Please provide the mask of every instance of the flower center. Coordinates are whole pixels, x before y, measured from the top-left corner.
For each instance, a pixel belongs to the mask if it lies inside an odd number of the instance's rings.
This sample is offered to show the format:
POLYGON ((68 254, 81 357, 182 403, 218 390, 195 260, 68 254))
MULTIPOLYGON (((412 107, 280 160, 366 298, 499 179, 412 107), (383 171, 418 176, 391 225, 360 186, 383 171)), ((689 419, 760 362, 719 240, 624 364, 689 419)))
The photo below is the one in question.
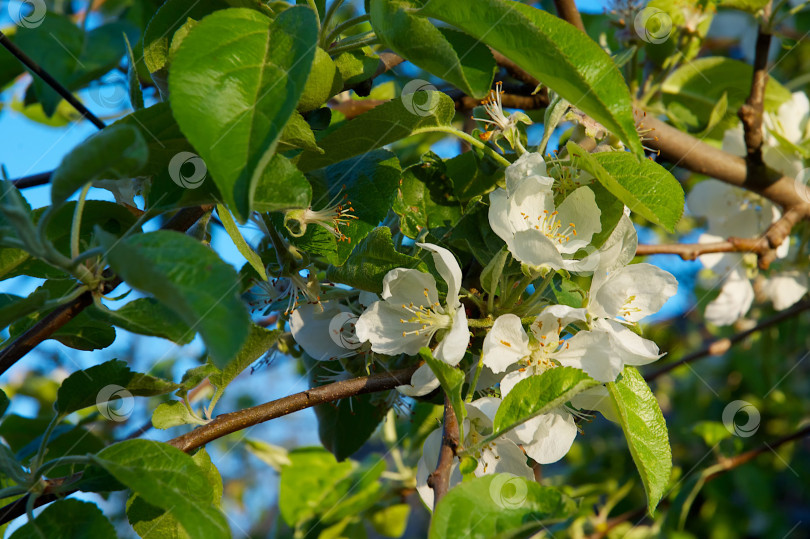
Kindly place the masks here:
POLYGON ((630 295, 619 310, 619 315, 625 318, 632 314, 641 312, 641 309, 632 305, 636 298, 636 295, 630 295))
POLYGON ((293 236, 300 237, 306 232, 307 225, 311 223, 322 227, 340 241, 352 242, 340 229, 341 226, 346 226, 354 219, 359 218, 353 214, 354 209, 345 194, 341 197, 339 192, 324 209, 315 211, 311 207, 304 210, 293 210, 286 213, 285 220, 285 225, 293 236))
POLYGON ((535 220, 525 213, 520 214, 528 224, 533 228, 541 232, 548 238, 559 245, 563 245, 570 241, 571 237, 575 237, 577 233, 575 225, 572 221, 565 226, 561 221, 557 211, 549 212, 545 209, 535 220))
MULTIPOLYGON (((445 314, 439 302, 425 305, 415 305, 412 301, 408 305, 402 304, 401 308, 412 316, 407 319, 403 318, 399 320, 403 324, 414 324, 420 327, 409 331, 403 331, 401 336, 416 335, 432 335, 438 330, 450 327, 452 323, 451 315, 445 314)), ((428 290, 426 287, 423 292, 427 300, 428 297, 428 290)))

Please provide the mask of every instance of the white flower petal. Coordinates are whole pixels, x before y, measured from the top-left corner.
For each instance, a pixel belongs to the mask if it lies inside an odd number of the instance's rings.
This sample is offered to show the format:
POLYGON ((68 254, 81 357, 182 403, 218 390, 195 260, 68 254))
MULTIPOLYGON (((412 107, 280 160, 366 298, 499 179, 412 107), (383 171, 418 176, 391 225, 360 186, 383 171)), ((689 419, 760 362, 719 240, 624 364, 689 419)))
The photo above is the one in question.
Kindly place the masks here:
POLYGON ((431 306, 438 301, 438 294, 435 280, 433 276, 415 269, 403 268, 397 268, 388 272, 383 280, 383 287, 382 298, 394 304, 408 304, 412 302, 416 305, 431 306))
POLYGON ((514 236, 513 248, 511 251, 514 257, 519 261, 534 267, 538 267, 546 264, 554 269, 561 269, 564 265, 562 257, 555 244, 541 232, 537 230, 532 229, 518 232, 514 236))
POLYGON ((504 397, 510 392, 518 382, 532 375, 528 368, 523 370, 515 370, 506 374, 501 381, 500 385, 501 395, 504 397))
POLYGON ((448 250, 440 246, 428 243, 416 243, 418 247, 431 251, 433 254, 433 259, 437 270, 447 284, 448 288, 446 303, 450 311, 458 309, 459 304, 458 298, 462 280, 462 276, 461 269, 453 254, 448 250))
POLYGON ((509 194, 511 195, 517 187, 525 178, 532 177, 543 178, 547 184, 547 188, 550 188, 553 182, 553 178, 547 176, 547 171, 545 162, 541 153, 533 153, 527 152, 506 169, 505 174, 506 187, 509 194))
POLYGON ((548 464, 558 461, 564 457, 570 449, 577 434, 577 429, 572 415, 563 408, 558 408, 532 419, 525 423, 526 428, 535 432, 531 442, 524 443, 523 447, 528 456, 540 464, 548 464))
POLYGON ((641 263, 624 267, 608 275, 596 294, 591 300, 596 308, 590 311, 599 317, 603 311, 608 317, 613 318, 619 316, 630 322, 636 322, 651 314, 658 312, 667 300, 677 292, 678 283, 673 275, 653 265, 645 263, 641 263))
POLYGON ((466 407, 470 421, 478 420, 485 428, 492 428, 496 412, 501 403, 501 399, 496 397, 482 397, 467 404, 466 407))
POLYGON ((581 331, 568 340, 561 350, 555 353, 553 357, 562 365, 581 369, 593 378, 601 382, 614 382, 623 369, 622 352, 615 348, 608 333, 599 331, 581 331))
POLYGON ((422 364, 415 372, 412 376, 410 385, 401 385, 396 387, 396 390, 407 396, 414 397, 426 395, 439 387, 440 383, 427 364, 422 364))
POLYGON ((593 235, 601 231, 601 224, 600 220, 601 212, 596 203, 593 191, 587 185, 577 189, 567 196, 557 209, 560 222, 562 226, 560 230, 564 230, 570 227, 575 230, 576 234, 571 233, 568 240, 561 245, 561 253, 572 254, 590 244, 593 235))
POLYGON ((808 275, 797 271, 791 271, 778 274, 768 279, 763 288, 764 294, 771 299, 774 309, 781 311, 790 307, 800 300, 808 291, 808 275))
POLYGON ((484 364, 496 373, 504 372, 510 366, 529 354, 529 338, 522 326, 520 318, 513 314, 504 314, 496 319, 484 340, 482 354, 484 364))
POLYGON ((464 306, 459 306, 453 318, 453 324, 450 331, 446 334, 434 351, 434 356, 448 364, 454 366, 460 362, 466 352, 470 339, 470 335, 464 306))
POLYGON ((483 450, 477 467, 474 474, 478 477, 491 474, 507 473, 528 479, 534 479, 533 469, 528 466, 526 456, 520 448, 513 441, 503 438, 499 438, 494 442, 490 448, 483 450))
POLYGON ((505 189, 497 189, 490 194, 490 205, 488 215, 490 226, 497 235, 509 245, 513 238, 514 232, 512 225, 509 219, 509 200, 505 189))
POLYGON ((732 324, 747 313, 754 299, 754 291, 748 279, 739 270, 735 270, 725 282, 719 295, 711 302, 707 306, 704 313, 707 321, 719 326, 724 326, 732 324))
POLYGON ((581 392, 570 399, 571 404, 578 409, 585 410, 592 410, 600 412, 605 418, 613 422, 619 422, 619 417, 608 391, 606 387, 600 385, 581 392))
POLYGON ((320 361, 330 360, 354 355, 353 351, 340 346, 330 337, 330 321, 342 312, 348 312, 347 308, 328 302, 323 302, 319 304, 304 304, 295 309, 290 317, 290 326, 293 337, 309 356, 320 361))
POLYGON ((624 364, 636 366, 649 364, 661 358, 665 354, 660 354, 657 345, 652 341, 644 338, 638 335, 618 321, 606 319, 595 319, 592 325, 594 330, 599 330, 607 332, 610 336, 614 347, 619 350, 624 364))
POLYGON ((420 348, 429 344, 432 334, 428 333, 417 334, 413 333, 403 335, 403 331, 411 331, 416 324, 408 323, 404 324, 400 321, 411 315, 399 307, 386 301, 379 301, 372 304, 360 317, 355 326, 358 339, 371 342, 373 352, 389 355, 396 355, 402 353, 413 355, 417 354, 420 348))
POLYGON ((585 321, 587 316, 585 308, 575 308, 565 305, 558 304, 546 307, 535 319, 530 327, 533 334, 538 341, 557 341, 562 330, 574 321, 585 321))

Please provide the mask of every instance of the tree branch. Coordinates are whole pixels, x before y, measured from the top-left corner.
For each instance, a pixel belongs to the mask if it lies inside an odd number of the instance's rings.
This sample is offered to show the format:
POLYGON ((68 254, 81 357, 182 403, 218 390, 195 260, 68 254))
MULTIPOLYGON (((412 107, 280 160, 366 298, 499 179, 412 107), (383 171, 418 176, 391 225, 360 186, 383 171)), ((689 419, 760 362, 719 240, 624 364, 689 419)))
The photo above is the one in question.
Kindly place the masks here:
POLYGON ((436 469, 432 472, 428 478, 427 483, 434 491, 434 510, 440 501, 448 491, 453 461, 460 443, 459 424, 451 403, 449 397, 445 393, 444 416, 442 438, 442 442, 436 469))
POLYGON ((555 8, 559 17, 573 25, 583 32, 585 31, 584 25, 580 14, 575 4, 574 0, 554 0, 555 8))
POLYGON ((48 184, 53 173, 53 171, 49 171, 47 172, 35 174, 17 179, 11 180, 14 185, 17 189, 21 189, 48 184))
MULTIPOLYGON (((87 291, 71 301, 55 309, 0 351, 0 376, 4 373, 33 348, 48 338, 93 303, 93 292, 87 291)), ((214 206, 203 206, 186 208, 179 211, 160 228, 167 230, 174 230, 183 232, 189 228, 206 212, 214 206)), ((122 281, 109 270, 105 270, 104 276, 106 280, 99 293, 106 294, 115 289, 122 281)))
POLYGON ((770 32, 766 30, 765 19, 769 19, 771 8, 771 2, 769 2, 764 9, 763 21, 759 27, 756 44, 753 76, 749 96, 744 104, 739 108, 738 115, 744 128, 744 138, 747 149, 747 162, 753 173, 761 172, 764 166, 761 149, 763 140, 762 133, 762 127, 765 89, 769 78, 767 67, 771 38, 770 32))
POLYGON ((806 310, 810 309, 810 299, 796 304, 785 310, 761 322, 752 328, 738 333, 729 338, 725 338, 713 341, 697 351, 687 355, 679 360, 666 365, 658 370, 643 377, 647 382, 651 382, 659 377, 684 364, 690 363, 708 356, 714 356, 721 355, 727 351, 731 346, 740 342, 755 333, 773 326, 806 310))
MULTIPOLYGON (((298 393, 257 406, 219 416, 212 421, 188 433, 172 439, 168 443, 186 452, 190 452, 218 438, 263 422, 283 416, 310 407, 359 395, 390 390, 400 385, 408 384, 418 364, 404 369, 371 375, 337 382, 298 393)), ((81 478, 81 472, 68 477, 49 479, 43 495, 35 500, 34 507, 39 507, 75 492, 77 490, 62 491, 62 487, 81 478)), ((0 526, 25 514, 30 494, 0 508, 0 526)))
POLYGON ((69 91, 63 86, 46 71, 20 49, 0 30, 0 43, 27 68, 38 76, 81 114, 99 129, 103 129, 105 125, 102 121, 91 112, 69 91))

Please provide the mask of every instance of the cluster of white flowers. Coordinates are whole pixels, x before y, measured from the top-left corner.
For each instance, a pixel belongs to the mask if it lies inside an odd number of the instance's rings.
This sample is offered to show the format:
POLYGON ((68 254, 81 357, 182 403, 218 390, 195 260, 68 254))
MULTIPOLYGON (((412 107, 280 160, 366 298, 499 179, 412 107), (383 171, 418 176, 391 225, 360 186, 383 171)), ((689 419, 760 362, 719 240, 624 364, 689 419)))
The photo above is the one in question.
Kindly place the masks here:
MULTIPOLYGON (((485 397, 467 403, 467 416, 463 421, 464 446, 472 447, 492 433, 494 416, 501 402, 520 381, 560 366, 577 367, 601 383, 615 382, 625 365, 645 365, 662 357, 655 343, 638 335, 634 327, 643 318, 658 311, 677 290, 677 281, 671 274, 647 263, 628 265, 635 253, 638 239, 630 219, 625 215, 599 250, 590 244, 602 227, 593 191, 585 184, 574 188, 561 201, 541 154, 526 153, 506 170, 506 185, 490 194, 489 223, 530 277, 551 277, 557 270, 593 275, 588 297, 580 309, 545 301, 503 306, 483 324, 478 324, 477 346, 469 350, 471 375, 483 363, 476 391, 485 397), (509 310, 521 306, 520 316, 509 310), (584 249, 585 258, 575 258, 584 249)), ((358 299, 363 308, 354 310, 332 301, 303 305, 292 313, 290 324, 294 338, 309 355, 318 360, 340 359, 362 352, 388 356, 415 355, 424 347, 430 347, 435 358, 453 367, 462 363, 472 340, 466 308, 461 300, 463 273, 455 257, 448 249, 430 243, 416 243, 417 247, 430 252, 436 271, 447 287, 442 301, 434 276, 414 268, 394 268, 384 276, 381 296, 365 293, 358 299)), ((555 462, 566 455, 579 431, 575 418, 586 416, 581 410, 595 410, 614 420, 614 413, 606 388, 601 384, 574 397, 569 403, 529 420, 482 448, 476 456, 475 476, 506 471, 531 478, 527 457, 540 464, 555 462)), ((427 437, 417 471, 417 488, 427 504, 432 506, 432 494, 426 479, 436 464, 441 436, 439 429, 427 437)), ((424 396, 441 385, 427 363, 414 373, 410 384, 397 388, 404 396, 424 396)), ((457 460, 451 482, 461 482, 457 460)))

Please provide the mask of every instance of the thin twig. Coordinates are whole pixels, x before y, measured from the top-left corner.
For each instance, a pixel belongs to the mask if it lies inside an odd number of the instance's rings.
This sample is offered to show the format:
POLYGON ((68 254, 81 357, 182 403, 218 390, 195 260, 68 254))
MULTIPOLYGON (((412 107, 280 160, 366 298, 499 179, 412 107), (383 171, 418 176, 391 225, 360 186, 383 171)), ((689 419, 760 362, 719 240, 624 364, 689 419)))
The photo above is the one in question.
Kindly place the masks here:
POLYGON ((54 171, 49 171, 47 172, 35 174, 12 180, 12 182, 17 189, 21 189, 39 186, 49 183, 51 177, 54 171))
MULTIPOLYGON (((418 365, 409 368, 341 381, 315 388, 253 407, 219 416, 212 421, 188 433, 172 439, 168 443, 186 452, 191 452, 216 439, 251 426, 307 408, 322 404, 369 393, 391 390, 400 385, 408 384, 418 365)), ((70 494, 77 490, 61 490, 66 484, 76 482, 81 476, 81 472, 68 477, 49 479, 43 495, 35 500, 34 507, 38 507, 70 494)), ((0 508, 0 526, 25 514, 30 494, 0 508)))
POLYGON ((646 381, 651 382, 659 377, 680 366, 713 355, 720 355, 724 353, 733 345, 742 341, 751 335, 775 325, 804 311, 810 309, 810 299, 796 304, 789 308, 761 322, 752 328, 738 333, 728 338, 719 339, 708 344, 699 350, 663 367, 655 372, 645 376, 646 381))
POLYGON ((99 129, 103 129, 105 125, 102 121, 91 112, 69 91, 11 41, 1 30, 0 33, 0 43, 27 68, 38 76, 81 114, 99 129))
POLYGON ((554 0, 555 8, 559 17, 573 25, 584 32, 585 30, 581 16, 575 4, 574 0, 554 0))
POLYGON ((459 424, 452 405, 450 401, 449 396, 445 395, 443 430, 442 435, 442 442, 436 469, 429 476, 426 483, 434 490, 434 510, 440 501, 448 491, 453 461, 460 443, 459 424))
MULTIPOLYGON (((0 376, 4 373, 33 348, 48 338, 93 303, 93 294, 90 290, 71 301, 58 307, 22 334, 0 351, 0 376)), ((178 212, 160 228, 166 230, 184 231, 191 227, 210 206, 186 208, 178 212)), ((123 281, 108 270, 104 270, 105 281, 100 291, 101 294, 106 294, 114 290, 123 281)))
POLYGON ((747 163, 755 171, 759 171, 764 167, 761 148, 763 139, 762 134, 762 128, 764 104, 764 95, 769 76, 767 66, 771 40, 771 34, 767 27, 771 8, 771 1, 764 8, 763 20, 760 24, 756 43, 753 76, 749 96, 744 104, 739 108, 738 115, 742 122, 744 131, 744 138, 747 149, 747 163))

